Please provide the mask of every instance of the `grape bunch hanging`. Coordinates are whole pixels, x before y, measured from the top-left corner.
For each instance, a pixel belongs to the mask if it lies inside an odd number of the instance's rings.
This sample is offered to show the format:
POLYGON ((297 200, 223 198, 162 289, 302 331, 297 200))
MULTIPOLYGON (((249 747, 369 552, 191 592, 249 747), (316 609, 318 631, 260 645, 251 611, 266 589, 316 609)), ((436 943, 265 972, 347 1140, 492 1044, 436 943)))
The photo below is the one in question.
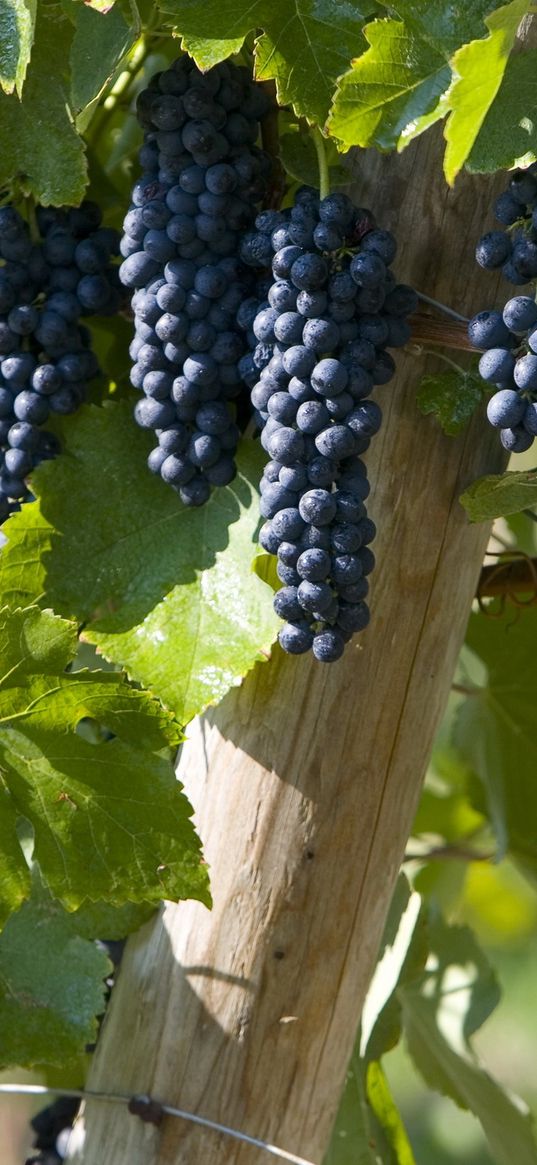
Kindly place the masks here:
POLYGON ((537 165, 533 164, 526 170, 518 170, 513 173, 506 191, 495 202, 495 217, 507 229, 488 232, 479 241, 476 248, 476 261, 485 269, 500 269, 508 282, 520 286, 533 282, 533 295, 518 294, 508 299, 502 311, 486 311, 478 313, 469 323, 468 332, 472 345, 484 351, 479 363, 479 372, 485 382, 494 386, 496 390, 488 402, 487 415, 491 424, 500 430, 500 441, 508 452, 521 453, 530 448, 537 433, 537 305, 535 297, 535 282, 537 278, 537 165))
POLYGON ((82 322, 85 316, 113 314, 121 304, 121 287, 112 258, 118 254, 119 232, 101 227, 101 212, 94 203, 86 202, 77 208, 64 209, 37 207, 34 233, 13 204, 0 206, 0 523, 32 496, 25 480, 35 466, 60 451, 56 435, 44 427, 53 416, 74 413, 86 396, 88 384, 98 373, 98 362, 91 348, 91 334, 82 322))
POLYGON ((418 303, 413 289, 397 283, 390 267, 397 251, 394 237, 378 227, 369 211, 354 206, 345 194, 332 194, 320 200, 314 190, 299 190, 290 212, 261 212, 256 221, 257 231, 246 237, 241 250, 245 262, 272 261, 272 279, 266 302, 260 303, 251 324, 252 363, 257 372, 251 393, 264 447, 270 457, 261 481, 261 512, 266 521, 259 534, 262 547, 278 557, 277 574, 283 585, 273 600, 276 612, 285 621, 278 637, 281 645, 288 653, 299 654, 312 649, 316 659, 332 663, 342 655, 346 641, 368 624, 368 576, 376 562, 369 545, 377 532, 364 506, 370 489, 362 456, 381 425, 381 410, 370 394, 393 377, 396 365, 387 349, 405 345, 411 333, 406 317, 418 303))
POLYGON ((271 160, 256 146, 260 119, 271 104, 263 89, 253 82, 247 70, 223 63, 203 75, 189 58, 183 55, 168 70, 154 77, 138 99, 138 116, 146 134, 140 157, 144 172, 132 191, 132 203, 125 218, 120 277, 125 286, 136 288, 132 300, 136 334, 131 345, 131 383, 144 394, 134 410, 137 424, 154 432, 158 442, 148 457, 149 468, 177 490, 185 505, 201 505, 208 500, 212 486, 226 486, 236 474, 234 458, 239 436, 232 405, 244 387, 238 367, 247 345, 236 321, 237 312, 256 279, 239 257, 240 241, 245 230, 252 226, 272 168, 271 160))
POLYGON ((272 162, 257 145, 260 123, 270 107, 265 93, 244 70, 224 62, 203 75, 185 55, 151 81, 138 100, 138 116, 145 133, 139 159, 144 171, 134 186, 124 225, 120 279, 131 289, 135 329, 130 382, 143 394, 135 408, 136 423, 154 432, 158 442, 148 457, 149 468, 176 489, 185 505, 204 505, 213 486, 229 484, 235 472, 234 455, 239 435, 233 404, 248 386, 261 441, 270 458, 261 480, 262 547, 276 557, 280 587, 273 604, 283 623, 279 639, 284 650, 295 655, 312 649, 316 658, 328 663, 340 658, 346 642, 369 622, 368 577, 375 560, 370 545, 376 531, 364 504, 370 489, 362 456, 381 423, 381 409, 370 393, 390 380, 396 367, 388 349, 404 345, 411 334, 406 318, 417 307, 415 292, 397 283, 390 266, 397 248, 392 234, 378 228, 370 211, 355 207, 343 193, 322 198, 309 188, 301 188, 289 210, 259 210, 271 181, 272 162))

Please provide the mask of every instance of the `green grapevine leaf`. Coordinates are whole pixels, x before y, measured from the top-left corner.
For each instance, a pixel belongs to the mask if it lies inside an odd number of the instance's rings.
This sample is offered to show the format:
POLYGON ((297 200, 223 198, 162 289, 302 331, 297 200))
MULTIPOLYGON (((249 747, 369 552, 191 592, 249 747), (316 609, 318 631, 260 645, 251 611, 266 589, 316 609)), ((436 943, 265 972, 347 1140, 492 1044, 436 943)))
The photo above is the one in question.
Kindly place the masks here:
POLYGON ((537 503, 537 470, 511 471, 498 475, 488 475, 474 481, 461 496, 460 500, 471 522, 489 521, 495 518, 517 513, 537 503))
POLYGON ((237 479, 228 488, 217 490, 202 510, 185 509, 175 492, 149 472, 145 464, 151 438, 133 424, 130 401, 86 408, 65 425, 66 455, 41 466, 32 481, 41 501, 25 508, 5 530, 10 539, 0 562, 0 593, 27 602, 43 595, 43 603, 85 625, 84 635, 110 659, 125 666, 132 677, 147 685, 173 709, 182 724, 219 699, 260 659, 267 658, 279 624, 273 611, 271 591, 250 568, 258 519, 257 486, 261 471, 261 450, 252 442, 243 442, 237 479), (81 528, 80 515, 86 505, 93 518, 81 528))
POLYGON ((445 117, 449 110, 448 90, 442 94, 434 108, 429 112, 409 123, 401 132, 397 145, 397 151, 402 152, 409 144, 439 121, 445 117))
POLYGON ((428 946, 425 916, 418 895, 411 892, 407 879, 402 873, 396 885, 385 926, 377 963, 368 991, 362 1015, 361 1054, 367 1062, 377 1061, 399 1042, 401 1031, 401 1009, 397 993, 397 988, 421 975, 428 953, 428 946))
POLYGON ((436 417, 445 433, 450 436, 456 436, 463 430, 483 398, 484 386, 480 377, 472 371, 454 368, 443 372, 425 376, 421 380, 417 398, 418 407, 423 414, 433 413, 436 417))
POLYGON ((97 1016, 104 1010, 105 990, 104 980, 111 968, 108 956, 94 944, 77 934, 76 915, 68 915, 34 877, 32 896, 8 921, 0 937, 0 1026, 2 1033, 0 1049, 0 1069, 10 1066, 29 1067, 39 1064, 63 1066, 83 1052, 85 1045, 94 1041, 97 1033, 97 1016))
POLYGON ((371 1133, 370 1121, 371 1115, 367 1102, 364 1077, 364 1065, 355 1049, 346 1076, 345 1085, 331 1139, 323 1165, 382 1165, 383 1159, 379 1157, 378 1145, 374 1143, 371 1133))
POLYGON ((182 38, 182 46, 194 59, 200 69, 207 70, 224 60, 240 52, 245 40, 244 34, 233 38, 210 39, 206 37, 198 37, 193 34, 182 38))
POLYGON ((345 1086, 331 1140, 323 1165, 416 1165, 402 1120, 394 1102, 386 1079, 379 1063, 371 1062, 366 1065, 355 1049, 347 1075, 345 1086))
POLYGON ((452 4, 447 4, 443 0, 395 0, 389 6, 412 32, 430 42, 446 56, 451 56, 456 50, 470 41, 486 34, 485 17, 503 4, 503 0, 459 0, 452 4))
POLYGON ((466 163, 466 168, 472 172, 491 172, 519 165, 526 166, 537 159, 536 77, 537 73, 537 49, 512 55, 508 61, 501 87, 485 118, 466 163))
POLYGON ((347 149, 355 145, 366 147, 374 145, 384 150, 394 148, 405 128, 433 110, 450 83, 451 73, 445 54, 398 20, 377 20, 367 25, 364 31, 370 48, 353 63, 353 68, 340 79, 328 125, 329 132, 347 149))
POLYGON ((471 933, 465 928, 449 927, 437 919, 430 927, 431 956, 420 980, 405 985, 399 990, 407 1046, 417 1068, 430 1087, 452 1098, 459 1106, 469 1109, 479 1120, 489 1144, 492 1158, 500 1165, 533 1165, 537 1151, 530 1114, 520 1100, 511 1098, 483 1067, 471 1049, 469 1038, 489 1014, 498 1001, 499 991, 493 976, 471 933))
POLYGON ((475 40, 458 50, 451 62, 455 77, 449 96, 450 106, 452 111, 446 126, 445 135, 447 144, 444 161, 444 171, 447 180, 451 185, 470 153, 489 110, 500 88, 519 24, 527 9, 527 0, 513 0, 486 18, 490 34, 484 39, 475 40))
POLYGON ((378 8, 374 0, 360 0, 360 4, 336 3, 331 0, 214 0, 209 0, 201 7, 198 0, 158 0, 164 14, 172 17, 176 31, 182 38, 183 46, 194 56, 200 68, 206 68, 239 49, 248 32, 263 30, 256 42, 256 76, 261 80, 275 79, 279 104, 292 104, 297 114, 322 124, 327 116, 337 78, 363 48, 362 28, 365 18, 378 8))
POLYGON ((76 132, 70 113, 68 83, 65 77, 65 66, 69 58, 74 29, 70 21, 55 9, 39 5, 36 24, 35 42, 21 100, 15 95, 0 94, 0 184, 10 187, 15 179, 26 194, 31 194, 44 205, 78 204, 83 196, 87 181, 86 165, 83 142, 76 132))
POLYGON ((200 847, 190 819, 191 808, 175 779, 170 751, 181 739, 176 723, 148 693, 129 686, 120 675, 112 672, 66 671, 76 651, 76 627, 47 611, 32 607, 21 610, 4 609, 0 616, 0 655, 3 675, 0 679, 0 769, 4 788, 9 790, 12 805, 11 820, 20 816, 31 823, 35 835, 34 856, 52 893, 72 910, 89 898, 119 905, 129 901, 157 901, 161 898, 195 897, 207 902, 207 877, 200 863, 200 847), (100 742, 88 742, 81 731, 88 720, 102 727, 100 742))
POLYGON ((537 804, 535 777, 537 761, 534 728, 537 687, 532 646, 537 640, 537 611, 529 607, 516 619, 510 612, 501 619, 490 620, 485 614, 473 615, 470 620, 466 643, 487 669, 487 678, 460 704, 453 732, 453 742, 464 760, 479 778, 486 795, 487 808, 502 850, 506 845, 526 873, 535 880, 537 876, 537 842, 535 831, 537 804))
POLYGON ((18 814, 4 779, 4 774, 0 771, 0 931, 8 916, 26 900, 30 891, 30 877, 27 863, 17 837, 17 824, 18 814))
POLYGON ((71 102, 73 110, 77 114, 96 99, 113 77, 125 55, 133 45, 139 30, 127 21, 120 7, 115 5, 104 15, 92 8, 75 0, 70 0, 70 7, 73 11, 75 29, 70 56, 71 86, 71 102))
POLYGON ((155 914, 155 903, 127 903, 119 907, 110 906, 107 902, 87 902, 73 913, 67 915, 77 933, 86 939, 121 940, 138 929, 155 914))
POLYGON ((31 55, 34 36, 37 0, 0 0, 0 87, 9 95, 15 90, 20 97, 31 55))
POLYGON ((115 5, 115 0, 84 0, 84 3, 93 10, 105 16, 115 5))

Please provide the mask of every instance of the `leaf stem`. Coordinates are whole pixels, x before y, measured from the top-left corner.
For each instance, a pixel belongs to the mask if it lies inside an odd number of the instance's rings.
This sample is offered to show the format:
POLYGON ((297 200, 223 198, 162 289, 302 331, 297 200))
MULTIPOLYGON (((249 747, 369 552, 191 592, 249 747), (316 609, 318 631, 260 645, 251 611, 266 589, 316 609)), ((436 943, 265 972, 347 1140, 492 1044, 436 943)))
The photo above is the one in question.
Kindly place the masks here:
POLYGON ((323 136, 317 126, 311 127, 311 135, 317 154, 319 174, 319 191, 321 200, 328 196, 330 192, 330 183, 329 170, 323 136))

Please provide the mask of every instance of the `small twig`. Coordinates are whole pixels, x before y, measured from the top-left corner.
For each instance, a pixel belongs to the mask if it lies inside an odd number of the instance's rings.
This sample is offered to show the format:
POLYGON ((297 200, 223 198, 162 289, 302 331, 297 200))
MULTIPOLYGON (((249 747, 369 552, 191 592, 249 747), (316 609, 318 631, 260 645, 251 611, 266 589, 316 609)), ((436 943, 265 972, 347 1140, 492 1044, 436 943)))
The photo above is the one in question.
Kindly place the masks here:
POLYGON ((436 319, 428 314, 416 312, 409 320, 412 331, 412 341, 416 343, 424 342, 455 350, 477 352, 468 337, 466 326, 462 323, 436 319))
POLYGON ((455 682, 451 686, 451 691, 468 696, 473 696, 478 693, 478 689, 469 687, 455 682))
POLYGON ((264 1150, 268 1153, 294 1165, 313 1165, 312 1162, 264 1141, 207 1118, 199 1116, 167 1104, 152 1101, 150 1097, 130 1096, 119 1094, 109 1094, 90 1090, 58 1088, 40 1085, 8 1084, 0 1084, 0 1094, 31 1095, 44 1095, 48 1094, 92 1101, 93 1100, 105 1101, 132 1107, 136 1115, 144 1106, 156 1114, 157 1109, 162 1113, 182 1119, 230 1137, 234 1139, 264 1150))
POLYGON ((489 853, 480 853, 460 845, 452 844, 435 847, 419 852, 406 852, 403 862, 416 861, 445 860, 457 860, 490 862, 495 860, 496 854, 494 851, 489 853))
POLYGON ((506 561, 501 559, 494 564, 483 566, 480 576, 477 592, 478 599, 501 596, 508 599, 517 606, 526 606, 537 605, 537 558, 532 558, 519 552, 510 552, 515 556, 506 561), (530 592, 530 597, 526 599, 519 599, 518 594, 530 592))

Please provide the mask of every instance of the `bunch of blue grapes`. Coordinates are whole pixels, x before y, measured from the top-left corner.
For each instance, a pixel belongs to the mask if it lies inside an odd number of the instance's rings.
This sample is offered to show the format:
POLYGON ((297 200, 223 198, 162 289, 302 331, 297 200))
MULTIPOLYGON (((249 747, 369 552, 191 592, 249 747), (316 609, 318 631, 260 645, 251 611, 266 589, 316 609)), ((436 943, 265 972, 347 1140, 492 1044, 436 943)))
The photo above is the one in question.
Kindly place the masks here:
POLYGON ((491 424, 500 431, 500 441, 508 452, 521 453, 530 448, 537 433, 537 305, 535 299, 535 281, 537 277, 537 164, 513 173, 506 191, 495 202, 496 218, 507 226, 507 231, 491 231, 479 240, 476 250, 477 261, 483 268, 500 268, 508 281, 520 285, 533 281, 533 295, 517 294, 508 300, 502 311, 494 310, 480 312, 469 321, 468 334, 473 346, 484 351, 478 364, 482 380, 496 389, 488 402, 487 415, 491 424))
POLYGON ((101 226, 101 212, 95 204, 87 201, 77 208, 37 208, 33 232, 15 207, 7 203, 0 207, 0 523, 31 497, 26 478, 40 461, 55 456, 60 448, 56 437, 44 427, 50 418, 75 412, 86 396, 88 382, 98 373, 98 362, 91 348, 91 335, 81 320, 88 315, 115 313, 121 300, 117 268, 112 261, 119 253, 119 233, 101 226))
POLYGON ((136 333, 130 349, 132 361, 131 382, 143 395, 134 408, 138 425, 154 432, 158 441, 148 457, 149 468, 177 491, 185 505, 200 506, 208 500, 212 486, 226 486, 236 474, 234 456, 239 436, 234 407, 243 386, 239 365, 246 351, 245 338, 235 319, 238 309, 251 290, 254 276, 239 257, 240 238, 254 223, 256 207, 266 190, 272 167, 271 161, 256 144, 262 119, 271 105, 263 88, 252 81, 248 71, 225 62, 203 74, 185 54, 168 69, 154 77, 138 98, 138 117, 146 133, 139 158, 144 171, 133 188, 131 205, 124 220, 120 279, 133 290, 132 304, 136 333))
POLYGON ((532 164, 526 170, 518 169, 512 173, 507 189, 498 197, 494 205, 495 218, 507 229, 487 232, 479 239, 476 249, 476 258, 479 265, 486 269, 501 269, 506 281, 521 287, 537 277, 537 164, 532 164))
POLYGON ((475 347, 484 350, 479 362, 479 372, 485 383, 494 385, 496 390, 488 402, 487 415, 491 424, 500 430, 500 441, 508 452, 521 453, 530 448, 537 433, 537 304, 534 297, 519 295, 511 298, 501 311, 482 311, 470 321, 468 329, 469 338, 475 347))
POLYGON ((369 622, 368 578, 375 561, 370 545, 377 531, 364 506, 370 489, 362 456, 381 425, 381 407, 370 397, 376 386, 387 384, 395 372, 395 363, 388 349, 405 345, 411 334, 406 317, 416 309, 417 298, 412 288, 397 283, 390 267, 397 249, 392 233, 377 228, 371 212, 354 206, 345 194, 332 194, 320 201, 315 191, 303 187, 289 212, 264 211, 256 218, 256 228, 242 239, 241 258, 254 266, 271 263, 273 276, 265 302, 244 301, 238 317, 251 343, 250 363, 242 369, 252 385, 251 397, 269 459, 261 483, 261 513, 266 520, 260 531, 261 547, 277 557, 277 574, 283 585, 274 598, 275 611, 285 621, 278 638, 285 652, 300 654, 311 650, 319 661, 332 662, 341 657, 346 642, 369 622))

